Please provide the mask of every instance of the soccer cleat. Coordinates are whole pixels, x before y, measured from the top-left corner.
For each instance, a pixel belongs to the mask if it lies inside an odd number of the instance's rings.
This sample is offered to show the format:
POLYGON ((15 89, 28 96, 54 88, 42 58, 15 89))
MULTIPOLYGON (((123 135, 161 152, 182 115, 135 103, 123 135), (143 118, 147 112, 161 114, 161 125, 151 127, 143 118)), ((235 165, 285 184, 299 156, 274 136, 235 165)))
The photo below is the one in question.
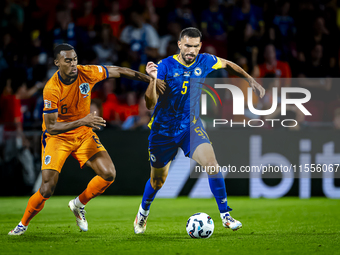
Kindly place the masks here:
POLYGON ((148 216, 143 215, 142 213, 138 211, 138 212, 135 219, 134 224, 134 232, 137 234, 141 234, 145 232, 146 228, 147 220, 148 216))
POLYGON ((88 224, 86 219, 85 216, 86 211, 85 210, 83 206, 82 208, 75 206, 74 199, 69 202, 68 206, 75 216, 76 218, 77 224, 80 229, 80 231, 84 231, 84 232, 88 231, 88 224))
POLYGON ((236 220, 230 216, 229 212, 228 212, 223 215, 223 216, 221 215, 222 220, 222 224, 225 228, 229 228, 233 230, 234 231, 238 230, 238 229, 242 228, 242 223, 240 221, 236 220))
POLYGON ((29 226, 25 226, 20 222, 15 228, 8 233, 8 235, 23 235, 26 231, 28 227, 29 226))

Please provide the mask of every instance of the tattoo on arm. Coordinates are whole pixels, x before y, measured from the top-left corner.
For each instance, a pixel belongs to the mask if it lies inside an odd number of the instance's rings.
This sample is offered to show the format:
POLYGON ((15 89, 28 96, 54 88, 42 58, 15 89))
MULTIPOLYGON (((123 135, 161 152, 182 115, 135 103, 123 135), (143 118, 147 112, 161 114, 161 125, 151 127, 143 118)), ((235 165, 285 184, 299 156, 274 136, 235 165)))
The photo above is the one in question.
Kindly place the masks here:
POLYGON ((122 68, 121 75, 123 77, 129 78, 135 80, 141 81, 149 83, 150 81, 150 77, 146 75, 128 68, 122 68))

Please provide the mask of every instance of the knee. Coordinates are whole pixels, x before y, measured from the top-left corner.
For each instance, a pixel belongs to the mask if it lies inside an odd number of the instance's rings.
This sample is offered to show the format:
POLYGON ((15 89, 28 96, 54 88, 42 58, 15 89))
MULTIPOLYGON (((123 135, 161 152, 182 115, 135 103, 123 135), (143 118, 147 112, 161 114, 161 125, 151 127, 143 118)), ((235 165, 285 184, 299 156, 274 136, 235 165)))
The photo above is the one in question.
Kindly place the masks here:
POLYGON ((154 190, 158 190, 161 189, 165 181, 165 179, 161 178, 152 178, 150 181, 150 183, 152 187, 154 190))
POLYGON ((41 184, 40 191, 41 195, 45 198, 50 198, 53 194, 56 186, 57 185, 51 182, 44 182, 41 184))
POLYGON ((206 161, 204 165, 206 168, 206 170, 209 175, 213 175, 218 173, 219 171, 219 166, 216 160, 217 159, 210 159, 206 161))
POLYGON ((100 176, 105 180, 108 181, 114 181, 116 177, 116 172, 115 168, 113 164, 112 164, 104 170, 100 176))

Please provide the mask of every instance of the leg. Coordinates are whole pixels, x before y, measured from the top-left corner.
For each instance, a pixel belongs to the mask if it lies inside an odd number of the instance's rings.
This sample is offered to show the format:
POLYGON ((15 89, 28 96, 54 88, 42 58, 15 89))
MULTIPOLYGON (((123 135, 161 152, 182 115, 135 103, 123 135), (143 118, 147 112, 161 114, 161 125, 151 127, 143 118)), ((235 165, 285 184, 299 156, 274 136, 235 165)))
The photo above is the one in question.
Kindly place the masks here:
POLYGON ((191 158, 207 169, 209 183, 211 190, 215 197, 220 213, 225 213, 231 210, 227 205, 227 195, 223 175, 219 171, 218 165, 213 148, 211 144, 208 136, 200 120, 198 120, 195 126, 191 127, 190 134, 190 139, 186 139, 183 147, 185 152, 190 155, 191 158))
POLYGON ((134 222, 134 230, 136 234, 141 234, 145 232, 146 228, 146 224, 149 213, 150 206, 154 199, 158 191, 163 185, 166 179, 171 162, 170 160, 164 167, 158 168, 151 166, 151 175, 150 179, 146 183, 141 204, 138 212, 134 222))
POLYGON ((207 167, 207 173, 210 175, 216 175, 218 172, 218 165, 213 148, 211 144, 209 143, 203 143, 199 145, 198 145, 196 149, 194 151, 192 158, 193 159, 202 166, 207 167))
POLYGON ((218 164, 216 160, 212 145, 207 143, 203 143, 198 146, 194 152, 192 158, 202 166, 206 167, 208 175, 210 188, 216 200, 220 213, 225 213, 232 210, 227 205, 227 196, 225 184, 223 176, 218 170, 218 164))
POLYGON ((141 209, 141 213, 146 217, 149 213, 149 209, 154 198, 159 189, 162 187, 167 177, 169 169, 171 162, 177 154, 178 148, 178 142, 175 138, 171 138, 159 135, 153 135, 150 139, 149 147, 150 163, 151 167, 150 178, 147 182, 144 190, 142 202, 140 207, 141 209))
POLYGON ((183 142, 182 148, 186 155, 188 155, 202 166, 206 168, 208 174, 209 182, 210 187, 212 192, 215 197, 220 213, 225 213, 232 210, 227 205, 227 195, 223 175, 219 172, 219 168, 212 145, 200 119, 198 119, 195 125, 190 128, 190 134, 186 136, 183 142))
POLYGON ((116 176, 116 171, 113 163, 112 160, 107 151, 101 151, 97 153, 86 162, 86 165, 90 167, 94 170, 96 174, 102 178, 107 181, 114 181, 114 180, 116 176))
POLYGON ((86 162, 86 165, 90 167, 94 170, 97 175, 89 182, 86 189, 76 198, 70 201, 68 206, 73 213, 76 217, 77 225, 79 226, 80 230, 85 232, 88 231, 88 225, 87 221, 85 217, 85 212, 84 208, 87 203, 92 199, 97 196, 103 193, 113 182, 115 178, 115 169, 111 159, 107 152, 108 151, 99 151, 86 162))
POLYGON ((168 164, 161 168, 156 168, 151 166, 151 170, 150 179, 147 181, 144 192, 141 206, 144 211, 143 215, 148 215, 149 212, 148 212, 152 202, 159 189, 162 187, 167 177, 169 168, 171 163, 171 160, 168 164))
POLYGON ((222 174, 219 170, 214 151, 212 145, 208 143, 203 143, 198 146, 195 150, 193 154, 192 158, 202 166, 206 167, 208 175, 210 188, 213 194, 218 205, 223 226, 227 228, 231 228, 232 230, 236 230, 242 227, 242 225, 239 221, 235 220, 231 217, 229 213, 232 209, 228 206, 227 201, 227 196, 224 178, 222 174))
POLYGON ((76 198, 76 207, 83 207, 93 198, 103 193, 113 182, 116 176, 116 173, 114 165, 108 153, 100 142, 98 136, 94 132, 90 132, 85 135, 82 144, 76 151, 72 153, 72 156, 76 158, 82 167, 86 165, 94 170, 97 175, 89 182, 87 187, 84 191, 80 196, 76 198))
POLYGON ((31 219, 43 209, 46 200, 50 198, 53 194, 58 181, 59 173, 58 171, 52 170, 42 170, 42 181, 40 189, 33 195, 31 197, 28 202, 28 204, 23 217, 21 221, 24 226, 28 226, 29 223, 31 219))
POLYGON ((47 199, 51 197, 53 194, 57 184, 59 176, 59 172, 55 170, 42 170, 42 182, 41 186, 39 190, 42 196, 47 199))
POLYGON ((178 143, 176 139, 163 136, 159 135, 150 135, 149 142, 149 151, 151 167, 150 179, 146 183, 141 204, 134 222, 134 232, 137 234, 141 234, 145 232, 146 228, 146 224, 149 213, 150 206, 154 199, 158 191, 163 185, 167 177, 169 169, 171 162, 177 153, 178 147, 178 143))
POLYGON ((34 216, 38 214, 43 208, 46 200, 50 198, 53 194, 58 181, 59 172, 54 170, 42 170, 42 181, 40 189, 36 193, 32 195, 28 202, 25 212, 19 224, 16 228, 9 232, 9 235, 21 235, 27 230, 27 226, 34 216))
POLYGON ((115 168, 111 159, 107 151, 101 151, 97 153, 86 162, 86 165, 92 168, 97 175, 89 182, 87 187, 82 194, 78 197, 81 204, 77 203, 76 201, 76 205, 80 207, 84 207, 91 199, 103 193, 113 182, 115 178, 116 174, 115 168))
POLYGON ((90 132, 85 135, 82 144, 72 155, 80 162, 80 166, 82 167, 86 164, 88 166, 92 168, 97 175, 89 182, 86 189, 76 198, 70 201, 68 206, 74 214, 76 218, 77 224, 81 231, 88 231, 88 225, 87 221, 85 217, 85 212, 84 208, 87 203, 92 199, 101 194, 112 184, 115 178, 116 172, 112 161, 109 155, 103 146, 99 141, 99 139, 94 132, 90 132))

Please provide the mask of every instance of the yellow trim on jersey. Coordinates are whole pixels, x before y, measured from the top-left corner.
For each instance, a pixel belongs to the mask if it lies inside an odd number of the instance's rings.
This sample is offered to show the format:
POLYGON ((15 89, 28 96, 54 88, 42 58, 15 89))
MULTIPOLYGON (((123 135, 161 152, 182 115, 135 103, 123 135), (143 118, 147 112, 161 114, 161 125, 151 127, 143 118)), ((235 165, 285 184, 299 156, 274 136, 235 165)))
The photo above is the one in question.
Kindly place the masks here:
POLYGON ((196 62, 196 58, 194 62, 189 65, 186 65, 181 62, 180 61, 178 57, 178 54, 174 55, 173 54, 173 58, 178 61, 178 62, 186 67, 190 67, 192 65, 196 62))
POLYGON ((151 129, 154 119, 154 116, 152 116, 152 117, 149 123, 148 122, 148 127, 151 129))
POLYGON ((222 67, 222 60, 221 62, 220 58, 216 57, 217 59, 217 63, 212 66, 212 69, 216 69, 215 70, 223 68, 222 67))

